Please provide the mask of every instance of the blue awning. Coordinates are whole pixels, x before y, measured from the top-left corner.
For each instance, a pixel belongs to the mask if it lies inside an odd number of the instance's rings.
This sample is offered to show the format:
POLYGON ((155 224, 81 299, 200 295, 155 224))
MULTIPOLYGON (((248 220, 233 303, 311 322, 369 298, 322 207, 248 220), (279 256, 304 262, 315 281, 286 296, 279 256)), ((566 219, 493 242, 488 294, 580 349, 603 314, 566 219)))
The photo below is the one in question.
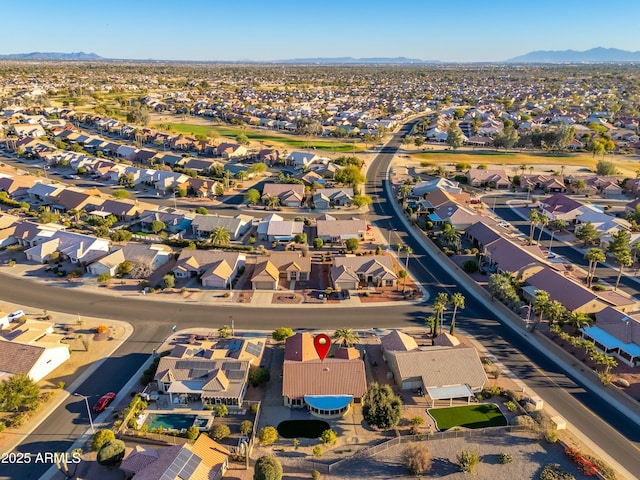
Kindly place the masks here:
POLYGON ((618 348, 628 354, 632 357, 636 357, 640 356, 640 346, 634 343, 625 343, 616 337, 596 326, 591 326, 582 328, 582 331, 594 340, 610 350, 618 348))
POLYGON ((345 408, 351 403, 353 396, 351 395, 330 395, 324 396, 306 395, 304 398, 305 402, 311 407, 321 410, 339 410, 345 408))

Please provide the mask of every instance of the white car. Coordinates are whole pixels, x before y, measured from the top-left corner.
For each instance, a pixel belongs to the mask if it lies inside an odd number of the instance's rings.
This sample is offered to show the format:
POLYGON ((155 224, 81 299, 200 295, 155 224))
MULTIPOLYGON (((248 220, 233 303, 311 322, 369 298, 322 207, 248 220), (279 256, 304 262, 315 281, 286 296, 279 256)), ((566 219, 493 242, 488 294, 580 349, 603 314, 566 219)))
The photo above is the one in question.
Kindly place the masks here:
POLYGON ((11 321, 14 321, 24 316, 25 316, 25 314, 23 310, 18 310, 13 312, 8 315, 8 319, 11 321))
POLYGON ((505 221, 501 221, 503 222, 499 222, 498 225, 502 227, 507 228, 511 226, 510 223, 509 223, 505 221))

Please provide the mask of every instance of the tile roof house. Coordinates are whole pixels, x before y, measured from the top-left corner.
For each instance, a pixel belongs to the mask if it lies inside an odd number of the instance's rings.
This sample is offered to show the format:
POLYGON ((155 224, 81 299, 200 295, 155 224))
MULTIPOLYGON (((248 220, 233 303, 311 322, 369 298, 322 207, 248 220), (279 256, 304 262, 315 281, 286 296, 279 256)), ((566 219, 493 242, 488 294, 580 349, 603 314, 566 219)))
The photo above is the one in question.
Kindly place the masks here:
POLYGON ((151 274, 158 268, 168 262, 171 258, 173 254, 169 246, 162 244, 140 244, 131 242, 119 247, 118 247, 106 256, 91 264, 87 267, 87 271, 93 275, 99 275, 102 273, 109 273, 112 277, 116 274, 118 266, 125 261, 129 261, 134 264, 134 268, 138 267, 142 267, 151 274))
POLYGON ((214 288, 227 288, 240 269, 246 262, 246 257, 238 252, 230 252, 206 250, 195 250, 183 249, 172 270, 176 278, 181 279, 199 277, 203 287, 214 288))
POLYGON ((294 151, 289 154, 286 158, 286 165, 291 166, 297 169, 301 169, 305 167, 308 167, 312 164, 321 160, 321 157, 313 153, 306 152, 294 151))
POLYGON ((326 243, 341 243, 351 238, 355 238, 359 240, 363 240, 367 229, 367 225, 366 221, 357 218, 336 220, 334 217, 326 216, 325 219, 317 219, 316 223, 317 237, 322 239, 326 243))
POLYGON ((411 196, 418 198, 436 190, 442 190, 451 193, 464 193, 458 182, 444 178, 438 178, 432 180, 422 181, 417 183, 413 186, 411 196))
POLYGON ((525 280, 528 286, 523 288, 524 297, 531 301, 535 295, 535 291, 539 289, 547 291, 551 300, 558 300, 569 312, 595 313, 604 309, 606 305, 594 292, 564 275, 546 267, 525 280))
POLYGON ((54 196, 49 196, 49 201, 52 209, 59 210, 64 212, 72 210, 83 210, 90 211, 96 209, 104 202, 103 198, 99 197, 99 191, 87 191, 68 187, 63 190, 54 196), (98 195, 93 194, 98 192, 98 195))
POLYGON ((449 399, 461 397, 469 398, 483 389, 487 381, 486 375, 476 349, 472 347, 462 346, 433 346, 408 350, 404 349, 396 350, 384 349, 383 356, 396 383, 404 391, 418 389, 427 392, 432 401, 440 399, 449 399), (444 396, 438 396, 438 389, 445 389, 444 396), (446 392, 448 386, 452 391, 446 392))
POLYGON ((315 191, 312 197, 312 202, 315 208, 321 210, 326 210, 335 207, 347 207, 351 206, 353 200, 354 194, 353 188, 322 188, 315 191))
MULTIPOLYGON (((33 246, 25 251, 27 260, 45 264, 53 252, 59 252, 65 258, 75 264, 82 264, 87 265, 108 254, 110 247, 110 240, 71 232, 59 230, 49 230, 45 228, 38 230, 37 234, 28 242, 33 246)), ((27 241, 18 239, 19 243, 27 241)))
POLYGON ((305 198, 304 185, 298 184, 287 184, 265 183, 263 187, 263 191, 261 197, 262 202, 266 204, 270 197, 277 196, 280 200, 280 205, 288 207, 300 207, 305 198))
POLYGON ((630 315, 619 310, 613 307, 608 307, 596 313, 596 324, 581 329, 582 336, 593 341, 598 349, 607 354, 613 355, 623 362, 631 367, 636 367, 640 366, 640 315, 630 315))
POLYGON ((137 201, 123 200, 115 200, 106 199, 101 205, 93 211, 105 212, 115 216, 119 220, 128 222, 136 218, 144 210, 139 206, 137 201))
POLYGON ((71 357, 68 345, 59 343, 63 336, 52 334, 53 325, 46 322, 28 320, 21 322, 10 324, 10 328, 3 330, 0 339, 0 381, 17 374, 28 374, 36 383, 42 379, 71 357))
POLYGON ((285 349, 285 358, 283 366, 282 392, 284 399, 284 405, 293 408, 307 407, 312 415, 322 418, 336 418, 341 417, 347 413, 352 402, 360 403, 367 390, 366 376, 363 362, 356 349, 336 349, 334 357, 328 357, 321 361, 314 347, 312 334, 305 332, 296 334, 286 340, 285 349), (352 350, 343 352, 340 350, 352 350))
POLYGON ((546 214, 550 221, 557 220, 563 220, 569 222, 575 221, 576 217, 583 212, 583 204, 562 194, 559 193, 540 201, 540 209, 542 213, 546 214))
POLYGON ((488 187, 500 189, 506 189, 511 186, 511 182, 505 170, 503 169, 482 169, 472 168, 467 172, 468 184, 474 187, 488 187))
POLYGON ((193 444, 175 445, 164 447, 155 447, 136 445, 132 451, 124 458, 119 467, 128 478, 132 477, 138 480, 221 480, 228 469, 228 459, 231 453, 227 448, 216 442, 206 435, 200 435, 193 444))
POLYGON ((190 213, 177 211, 166 211, 144 210, 140 215, 137 221, 136 225, 140 225, 140 228, 145 231, 151 231, 151 223, 157 220, 163 222, 166 226, 165 231, 173 233, 183 232, 191 227, 191 225, 194 215, 190 213))
POLYGON ((281 217, 272 213, 259 222, 257 231, 259 236, 262 240, 285 242, 289 242, 293 240, 297 234, 303 233, 304 227, 304 222, 285 220, 281 217))
POLYGON ((377 287, 386 286, 395 286, 398 278, 395 271, 391 257, 379 255, 374 257, 368 256, 360 256, 346 255, 346 256, 333 256, 333 265, 330 270, 330 277, 336 290, 356 290, 359 284, 372 285, 377 287))
POLYGON ((253 290, 276 290, 281 279, 289 281, 308 281, 310 277, 311 267, 311 258, 302 256, 299 252, 271 252, 268 257, 259 257, 257 261, 251 281, 253 290))
POLYGON ((191 223, 191 228, 194 234, 199 238, 209 238, 216 229, 220 227, 225 228, 229 233, 232 241, 237 240, 250 229, 252 225, 252 221, 243 215, 237 215, 234 217, 230 217, 214 215, 201 215, 197 214, 191 223))

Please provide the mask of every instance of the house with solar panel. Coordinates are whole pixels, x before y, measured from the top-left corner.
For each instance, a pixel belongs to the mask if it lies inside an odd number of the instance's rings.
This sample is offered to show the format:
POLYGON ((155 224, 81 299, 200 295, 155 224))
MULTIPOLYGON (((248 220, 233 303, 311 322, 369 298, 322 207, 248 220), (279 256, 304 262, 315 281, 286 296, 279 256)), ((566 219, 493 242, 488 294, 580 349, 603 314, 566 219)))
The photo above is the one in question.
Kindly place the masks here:
POLYGON ((192 340, 188 343, 176 345, 169 355, 161 358, 153 380, 160 396, 159 403, 173 407, 195 403, 205 407, 209 405, 224 404, 231 408, 241 408, 248 385, 248 374, 251 366, 260 364, 266 343, 266 338, 242 338, 233 337, 216 341, 202 340, 192 340))
POLYGON ((206 435, 200 435, 193 444, 176 445, 165 447, 155 447, 138 445, 123 459, 119 469, 124 472, 127 478, 134 478, 138 480, 161 480, 194 479, 219 480, 223 477, 228 468, 228 459, 231 453, 228 449, 216 442, 206 435))
POLYGON ((285 406, 292 408, 306 408, 311 415, 322 419, 340 418, 348 412, 353 403, 360 403, 367 391, 367 386, 364 363, 357 348, 336 347, 323 361, 318 355, 314 346, 313 337, 309 332, 302 332, 288 338, 285 345, 285 358, 283 368, 283 385, 282 389, 285 406))

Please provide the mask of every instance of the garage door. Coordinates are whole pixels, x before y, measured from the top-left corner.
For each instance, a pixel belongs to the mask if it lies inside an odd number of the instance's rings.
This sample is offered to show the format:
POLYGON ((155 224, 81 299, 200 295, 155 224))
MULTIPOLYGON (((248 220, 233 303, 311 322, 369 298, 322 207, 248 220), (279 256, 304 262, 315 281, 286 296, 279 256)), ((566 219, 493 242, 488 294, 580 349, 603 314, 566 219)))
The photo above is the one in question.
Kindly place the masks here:
POLYGON ((257 290, 273 290, 274 286, 273 282, 266 281, 260 282, 261 281, 257 282, 254 282, 254 288, 257 290))

